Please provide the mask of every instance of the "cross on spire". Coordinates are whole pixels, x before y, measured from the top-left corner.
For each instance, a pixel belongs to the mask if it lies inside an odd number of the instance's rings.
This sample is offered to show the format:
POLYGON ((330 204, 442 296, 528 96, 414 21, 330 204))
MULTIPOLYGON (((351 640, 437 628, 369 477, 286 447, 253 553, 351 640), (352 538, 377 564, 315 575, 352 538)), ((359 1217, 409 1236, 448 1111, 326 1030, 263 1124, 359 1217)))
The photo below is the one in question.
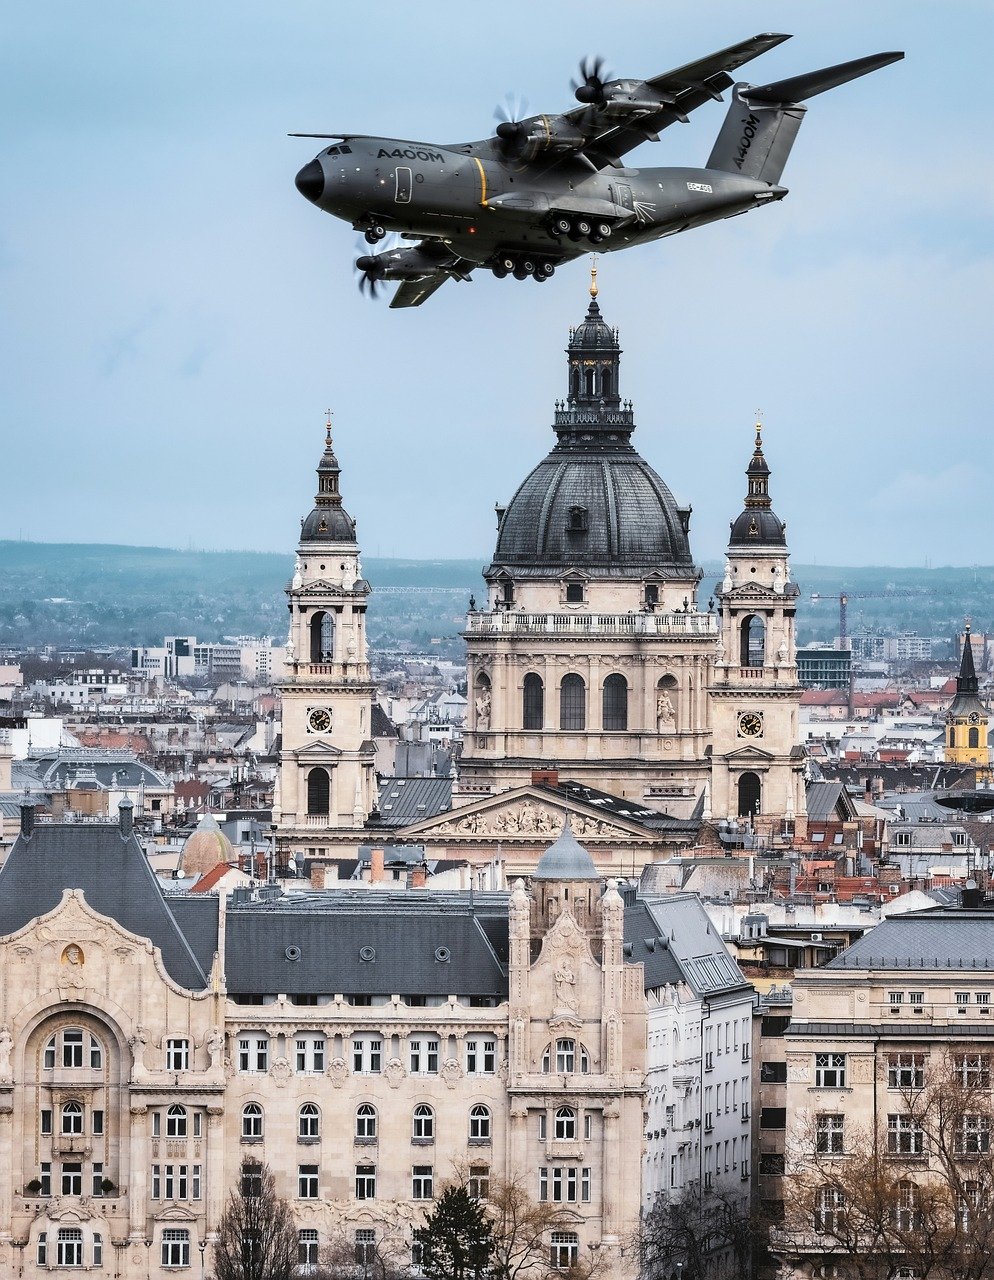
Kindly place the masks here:
POLYGON ((330 446, 332 443, 332 426, 333 416, 331 408, 325 410, 326 416, 325 424, 326 428, 326 445, 330 446))

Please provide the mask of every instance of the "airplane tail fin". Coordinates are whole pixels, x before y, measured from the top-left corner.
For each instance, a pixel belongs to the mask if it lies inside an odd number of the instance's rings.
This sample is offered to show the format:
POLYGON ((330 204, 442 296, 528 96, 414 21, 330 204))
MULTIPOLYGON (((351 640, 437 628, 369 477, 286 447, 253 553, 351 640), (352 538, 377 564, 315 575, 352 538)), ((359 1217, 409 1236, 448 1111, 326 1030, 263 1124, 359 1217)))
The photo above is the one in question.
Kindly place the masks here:
POLYGON ((707 163, 708 167, 772 183, 778 183, 806 110, 803 101, 903 58, 901 51, 873 55, 763 86, 738 83, 733 87, 731 105, 707 163))

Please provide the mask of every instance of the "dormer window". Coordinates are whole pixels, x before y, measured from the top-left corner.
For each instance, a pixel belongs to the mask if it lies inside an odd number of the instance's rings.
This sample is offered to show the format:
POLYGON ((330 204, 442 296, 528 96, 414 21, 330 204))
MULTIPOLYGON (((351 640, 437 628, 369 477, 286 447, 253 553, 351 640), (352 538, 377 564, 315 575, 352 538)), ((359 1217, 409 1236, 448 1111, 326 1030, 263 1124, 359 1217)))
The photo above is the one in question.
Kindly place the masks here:
POLYGON ((588 529, 588 515, 587 508, 580 506, 571 506, 568 511, 567 530, 570 533, 585 533, 588 529))
POLYGON ((584 583, 581 581, 572 581, 566 583, 565 593, 566 603, 571 604, 579 604, 583 603, 585 598, 584 583))

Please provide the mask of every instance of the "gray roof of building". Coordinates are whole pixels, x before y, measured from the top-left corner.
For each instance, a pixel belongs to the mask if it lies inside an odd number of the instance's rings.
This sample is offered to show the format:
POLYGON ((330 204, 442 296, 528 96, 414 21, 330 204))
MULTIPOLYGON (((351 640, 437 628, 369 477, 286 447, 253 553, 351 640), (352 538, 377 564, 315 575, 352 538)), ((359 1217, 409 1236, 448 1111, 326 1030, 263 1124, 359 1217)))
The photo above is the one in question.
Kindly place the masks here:
POLYGON ((425 820, 452 809, 452 777, 393 777, 384 779, 380 784, 377 804, 378 816, 372 825, 387 827, 401 827, 425 820))
POLYGON ((168 785, 162 776, 141 761, 130 751, 95 748, 73 748, 33 755, 42 784, 49 788, 61 789, 72 784, 77 775, 84 777, 91 775, 102 788, 117 786, 132 789, 140 785, 162 788, 168 785))
POLYGON ((171 911, 205 974, 209 974, 219 944, 219 908, 218 899, 214 894, 205 893, 191 895, 166 893, 166 900, 171 911))
POLYGON ((397 897, 366 892, 333 891, 299 901, 281 899, 227 907, 225 976, 229 991, 250 994, 335 992, 344 994, 481 995, 507 998, 507 975, 490 939, 493 931, 507 935, 506 895, 477 914, 467 894, 460 899, 409 892, 397 897), (490 917, 488 928, 482 927, 481 914, 490 917))
POLYGON ((625 911, 625 938, 626 958, 646 964, 646 989, 682 979, 701 998, 750 986, 749 985, 695 894, 675 894, 649 898, 640 898, 625 911), (671 963, 678 973, 676 978, 664 976, 671 971, 671 963), (654 950, 647 944, 656 939, 654 950))
POLYGON ((883 919, 847 950, 828 962, 827 969, 903 970, 935 971, 950 970, 982 971, 994 969, 994 911, 987 909, 970 910, 937 908, 923 913, 910 913, 883 919))
POLYGON ((574 881, 587 880, 600 880, 601 876, 596 867, 589 852, 575 839, 567 813, 562 832, 556 841, 549 845, 542 854, 532 877, 533 880, 574 881))
POLYGON ((37 917, 53 911, 66 889, 79 889, 92 910, 112 919, 128 931, 148 939, 161 950, 163 963, 172 980, 189 990, 203 990, 207 985, 207 969, 201 964, 163 894, 143 850, 134 835, 123 836, 118 823, 37 823, 28 839, 19 833, 0 872, 0 936, 12 935, 37 917))
POLYGON ((962 1037, 994 1039, 994 1025, 966 1025, 958 1023, 951 1027, 946 1024, 932 1025, 923 1020, 913 1023, 791 1022, 784 1034, 793 1037, 843 1037, 853 1038, 870 1037, 903 1038, 915 1041, 934 1039, 948 1041, 951 1036, 957 1039, 962 1037))
POLYGON ((841 804, 845 813, 851 816, 856 816, 853 805, 843 782, 816 781, 807 783, 806 792, 806 804, 808 819, 818 821, 830 820, 837 817, 837 807, 841 804))

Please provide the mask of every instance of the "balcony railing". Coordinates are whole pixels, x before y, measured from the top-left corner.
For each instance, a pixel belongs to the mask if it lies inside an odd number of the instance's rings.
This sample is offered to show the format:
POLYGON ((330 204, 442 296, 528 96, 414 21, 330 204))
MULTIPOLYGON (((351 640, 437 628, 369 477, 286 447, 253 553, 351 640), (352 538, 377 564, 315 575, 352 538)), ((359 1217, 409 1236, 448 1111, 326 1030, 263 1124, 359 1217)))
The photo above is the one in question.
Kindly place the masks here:
POLYGON ((657 612, 610 614, 584 613, 529 613, 504 610, 495 613, 474 612, 467 616, 466 635, 495 634, 531 634, 577 636, 634 636, 685 637, 690 636, 713 637, 718 634, 718 619, 714 614, 687 612, 657 612))

